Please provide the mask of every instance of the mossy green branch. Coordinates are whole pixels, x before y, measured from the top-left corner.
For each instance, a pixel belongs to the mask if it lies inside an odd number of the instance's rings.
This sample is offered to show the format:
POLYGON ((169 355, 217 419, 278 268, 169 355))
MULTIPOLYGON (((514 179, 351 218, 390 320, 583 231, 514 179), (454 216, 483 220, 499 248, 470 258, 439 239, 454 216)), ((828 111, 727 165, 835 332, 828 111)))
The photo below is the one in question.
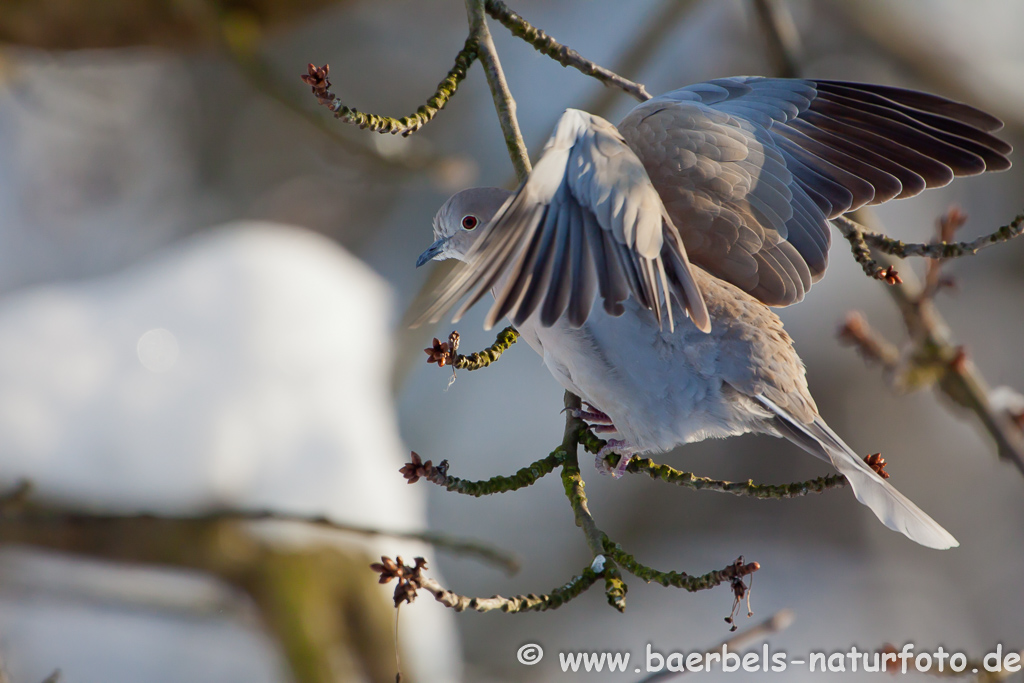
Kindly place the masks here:
POLYGON ((417 453, 412 452, 412 461, 401 468, 403 474, 410 483, 416 483, 420 478, 424 478, 452 492, 478 497, 513 491, 529 486, 550 473, 564 461, 564 451, 559 447, 547 456, 526 466, 509 476, 498 475, 486 480, 474 481, 461 479, 447 474, 448 466, 446 459, 435 467, 430 460, 422 463, 417 453))
MULTIPOLYGON (((777 485, 755 483, 751 480, 740 482, 733 482, 698 476, 692 473, 675 469, 667 465, 656 463, 652 459, 634 456, 624 471, 635 474, 646 474, 653 479, 695 490, 708 490, 763 499, 787 499, 825 491, 846 486, 848 482, 842 474, 829 475, 810 480, 777 485)), ((578 432, 579 443, 588 451, 596 454, 607 443, 598 437, 584 424, 578 432)), ((609 458, 612 468, 618 463, 610 461, 622 456, 611 454, 609 458)))
POLYGON ((302 81, 311 86, 312 91, 320 103, 332 111, 335 117, 343 121, 381 134, 388 133, 409 136, 431 120, 447 103, 454 95, 473 62, 478 58, 478 47, 476 39, 471 35, 456 56, 455 63, 443 80, 439 83, 435 92, 414 114, 400 118, 395 118, 362 112, 346 105, 334 94, 330 92, 329 65, 318 68, 309 63, 308 72, 302 76, 302 81))
POLYGON ((658 571, 639 562, 631 555, 623 550, 619 545, 606 540, 605 547, 605 554, 614 560, 628 572, 649 583, 654 582, 666 587, 674 587, 693 592, 710 589, 727 582, 740 580, 758 570, 761 566, 756 562, 744 563, 740 557, 730 565, 720 570, 715 570, 699 576, 691 576, 684 572, 671 571, 667 572, 658 571))
POLYGON ((487 367, 498 360, 504 352, 508 350, 518 339, 520 334, 514 327, 508 326, 499 332, 495 342, 485 350, 467 355, 458 354, 451 365, 457 370, 463 370, 472 371, 487 367))
POLYGON ((488 598, 482 598, 462 596, 445 589, 433 579, 424 576, 420 581, 421 587, 429 591, 438 602, 457 611, 474 610, 479 612, 500 611, 507 613, 514 613, 544 611, 557 608, 574 599, 592 586, 599 579, 599 574, 589 567, 564 585, 544 595, 529 594, 510 597, 495 596, 488 598))
POLYGON ((812 493, 821 493, 831 489, 844 487, 849 483, 842 474, 829 475, 810 480, 777 485, 755 483, 751 480, 736 482, 718 480, 697 476, 689 472, 680 471, 666 465, 656 463, 650 459, 634 457, 625 470, 631 473, 643 473, 654 479, 695 490, 708 490, 763 499, 785 499, 799 497, 812 493))
MULTIPOLYGON (((590 512, 578 461, 577 450, 581 430, 585 429, 584 423, 573 415, 573 411, 581 408, 581 401, 577 396, 567 391, 564 397, 566 423, 561 450, 565 453, 561 474, 564 489, 573 511, 576 525, 584 531, 588 546, 596 560, 604 555, 604 548, 608 537, 598 527, 590 512)), ((619 611, 624 613, 627 588, 614 561, 605 556, 603 562, 603 574, 605 578, 605 592, 609 604, 619 611)))

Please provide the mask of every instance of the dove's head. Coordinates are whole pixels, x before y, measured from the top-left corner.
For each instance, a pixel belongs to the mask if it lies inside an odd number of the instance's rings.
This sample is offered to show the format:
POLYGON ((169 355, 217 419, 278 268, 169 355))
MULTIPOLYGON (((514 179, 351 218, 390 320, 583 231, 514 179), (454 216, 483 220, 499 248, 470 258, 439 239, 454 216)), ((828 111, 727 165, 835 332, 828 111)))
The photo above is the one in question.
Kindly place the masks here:
POLYGON ((443 260, 451 258, 462 260, 478 236, 512 193, 503 189, 489 187, 467 189, 456 194, 449 198, 436 214, 433 223, 434 242, 420 256, 417 261, 417 268, 431 260, 443 260))

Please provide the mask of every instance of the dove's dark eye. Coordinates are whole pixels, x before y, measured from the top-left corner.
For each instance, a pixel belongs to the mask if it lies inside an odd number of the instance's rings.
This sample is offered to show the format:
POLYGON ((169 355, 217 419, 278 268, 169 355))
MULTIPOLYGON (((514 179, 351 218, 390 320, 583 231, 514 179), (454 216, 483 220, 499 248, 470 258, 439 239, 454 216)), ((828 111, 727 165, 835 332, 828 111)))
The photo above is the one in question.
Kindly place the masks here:
POLYGON ((468 215, 462 218, 462 227, 466 230, 470 231, 476 228, 478 224, 478 218, 472 215, 468 215))

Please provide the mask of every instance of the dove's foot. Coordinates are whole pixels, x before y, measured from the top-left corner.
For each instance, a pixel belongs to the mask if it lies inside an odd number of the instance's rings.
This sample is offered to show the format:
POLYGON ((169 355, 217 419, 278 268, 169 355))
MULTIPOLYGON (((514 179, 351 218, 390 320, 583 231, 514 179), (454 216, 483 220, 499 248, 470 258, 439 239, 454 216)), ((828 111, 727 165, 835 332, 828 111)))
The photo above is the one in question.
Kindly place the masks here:
MULTIPOLYGON (((612 420, 607 414, 588 403, 584 402, 585 409, 572 409, 571 414, 575 417, 584 421, 591 425, 606 426, 613 426, 612 420)), ((615 431, 613 430, 601 430, 604 431, 615 431)))
POLYGON ((603 474, 611 474, 613 478, 619 478, 623 476, 630 461, 637 450, 626 442, 618 439, 613 439, 606 442, 606 445, 600 449, 595 459, 595 465, 599 472, 603 474), (610 453, 615 453, 619 454, 619 462, 613 467, 610 466, 606 458, 610 453))

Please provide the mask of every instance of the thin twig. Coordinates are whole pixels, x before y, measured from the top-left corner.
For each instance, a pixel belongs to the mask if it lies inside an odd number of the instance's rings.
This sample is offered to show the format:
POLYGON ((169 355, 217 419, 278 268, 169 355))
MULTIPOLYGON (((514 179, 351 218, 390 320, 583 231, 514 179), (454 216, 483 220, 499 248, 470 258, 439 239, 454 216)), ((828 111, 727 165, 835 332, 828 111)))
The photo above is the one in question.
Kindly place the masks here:
POLYGON ((576 51, 560 43, 540 29, 533 26, 499 0, 486 0, 486 12, 504 25, 514 35, 522 39, 540 52, 560 63, 564 67, 572 67, 584 74, 600 81, 609 87, 618 88, 640 101, 647 101, 651 96, 642 84, 631 81, 583 57, 576 51))
POLYGON ((530 486, 562 464, 565 458, 565 452, 560 447, 547 456, 522 468, 512 475, 506 476, 498 475, 486 480, 476 481, 464 480, 448 474, 448 462, 444 459, 435 467, 429 459, 424 463, 416 452, 412 452, 412 461, 404 466, 400 470, 410 484, 414 483, 423 478, 449 491, 475 497, 479 497, 513 491, 530 486))
MULTIPOLYGON (((942 392, 956 403, 976 414, 984 427, 995 439, 1000 457, 1010 460, 1024 473, 1024 434, 1009 415, 994 409, 989 399, 989 387, 983 376, 961 347, 954 344, 949 330, 931 299, 923 296, 923 286, 908 272, 903 283, 886 289, 896 302, 903 316, 905 324, 916 346, 916 352, 911 361, 918 369, 932 370, 916 374, 931 379, 942 392)), ((862 210, 856 213, 860 222, 849 221, 859 230, 864 222, 878 223, 874 216, 862 210)), ((877 251, 874 256, 884 265, 893 265, 896 257, 877 251)))
POLYGON ((654 582, 666 587, 675 587, 691 592, 711 589, 724 583, 743 578, 759 570, 760 566, 758 562, 744 563, 741 558, 722 569, 712 571, 700 576, 693 576, 686 573, 673 571, 665 572, 656 570, 639 562, 631 555, 627 553, 617 544, 605 541, 605 553, 617 562, 628 572, 649 583, 654 582))
POLYGON ((888 375, 892 375, 898 370, 901 358, 900 352, 898 348, 870 326, 863 314, 857 311, 850 311, 846 316, 838 331, 837 336, 841 342, 856 347, 866 361, 879 363, 888 375))
MULTIPOLYGON (((660 9, 649 16, 644 27, 631 37, 631 42, 625 53, 617 59, 613 73, 634 76, 638 75, 680 23, 690 10, 697 4, 696 0, 664 0, 660 9)), ((581 108, 589 113, 607 118, 618 92, 615 88, 604 88, 598 92, 594 98, 581 108)))
POLYGON ((876 279, 884 281, 889 284, 899 284, 900 277, 891 264, 886 268, 882 266, 872 257, 870 248, 866 240, 866 233, 859 225, 845 216, 841 216, 833 221, 842 234, 849 241, 854 259, 859 263, 867 276, 876 279))
POLYGON ((677 470, 667 465, 655 463, 651 460, 634 457, 626 468, 626 472, 646 474, 654 479, 695 490, 705 490, 761 499, 786 499, 800 497, 844 487, 849 483, 842 474, 825 475, 811 480, 778 485, 764 484, 756 484, 751 480, 736 482, 712 479, 677 470))
POLYGON ((484 0, 465 0, 470 29, 470 36, 467 42, 472 41, 476 45, 479 58, 485 71, 510 158, 520 183, 525 181, 531 170, 529 155, 524 142, 515 113, 516 105, 508 86, 486 20, 484 0))
POLYGON ((447 103, 457 90, 473 62, 478 56, 475 36, 471 35, 456 56, 454 65, 443 80, 439 83, 435 92, 414 114, 397 119, 391 117, 365 113, 344 105, 338 97, 330 91, 329 64, 319 68, 309 63, 307 73, 300 77, 311 89, 318 102, 333 112, 335 117, 347 123, 382 134, 387 133, 409 136, 431 120, 447 103))
MULTIPOLYGON (((793 622, 794 616, 792 610, 784 609, 777 612, 766 620, 704 651, 706 654, 722 652, 724 647, 730 650, 737 651, 749 644, 760 640, 786 629, 793 622)), ((657 683, 685 674, 688 670, 676 671, 663 670, 652 674, 642 679, 637 683, 657 683)))
POLYGON ((468 609, 480 612, 487 612, 497 610, 507 613, 517 613, 555 609, 577 597, 593 585, 598 579, 600 575, 588 567, 564 585, 546 594, 539 595, 533 594, 515 596, 507 598, 497 595, 487 598, 468 597, 457 594, 444 588, 432 578, 423 577, 420 586, 430 592, 438 602, 460 613, 468 609))
POLYGON ((852 234, 872 248, 883 253, 901 258, 916 256, 937 259, 947 259, 973 255, 990 246, 1008 241, 1024 233, 1024 212, 1016 216, 1012 221, 993 232, 968 242, 907 243, 870 230, 847 216, 841 216, 833 221, 852 244, 854 239, 847 235, 852 234))
POLYGON ((498 360, 504 352, 508 350, 518 339, 521 334, 512 326, 508 326, 499 332, 494 343, 485 350, 467 355, 457 354, 452 365, 455 369, 464 369, 468 371, 472 371, 487 367, 498 360))
MULTIPOLYGON (((702 477, 661 464, 656 463, 651 459, 634 456, 625 469, 626 473, 646 474, 652 478, 694 490, 705 490, 729 493, 739 496, 745 496, 763 499, 785 499, 799 497, 812 493, 821 493, 825 491, 846 486, 848 482, 842 474, 822 476, 811 480, 778 485, 764 484, 757 484, 750 480, 743 482, 733 482, 702 477)), ((598 453, 606 442, 595 435, 588 426, 583 425, 578 433, 579 442, 589 452, 598 453)), ((614 467, 616 462, 608 463, 614 467)))

